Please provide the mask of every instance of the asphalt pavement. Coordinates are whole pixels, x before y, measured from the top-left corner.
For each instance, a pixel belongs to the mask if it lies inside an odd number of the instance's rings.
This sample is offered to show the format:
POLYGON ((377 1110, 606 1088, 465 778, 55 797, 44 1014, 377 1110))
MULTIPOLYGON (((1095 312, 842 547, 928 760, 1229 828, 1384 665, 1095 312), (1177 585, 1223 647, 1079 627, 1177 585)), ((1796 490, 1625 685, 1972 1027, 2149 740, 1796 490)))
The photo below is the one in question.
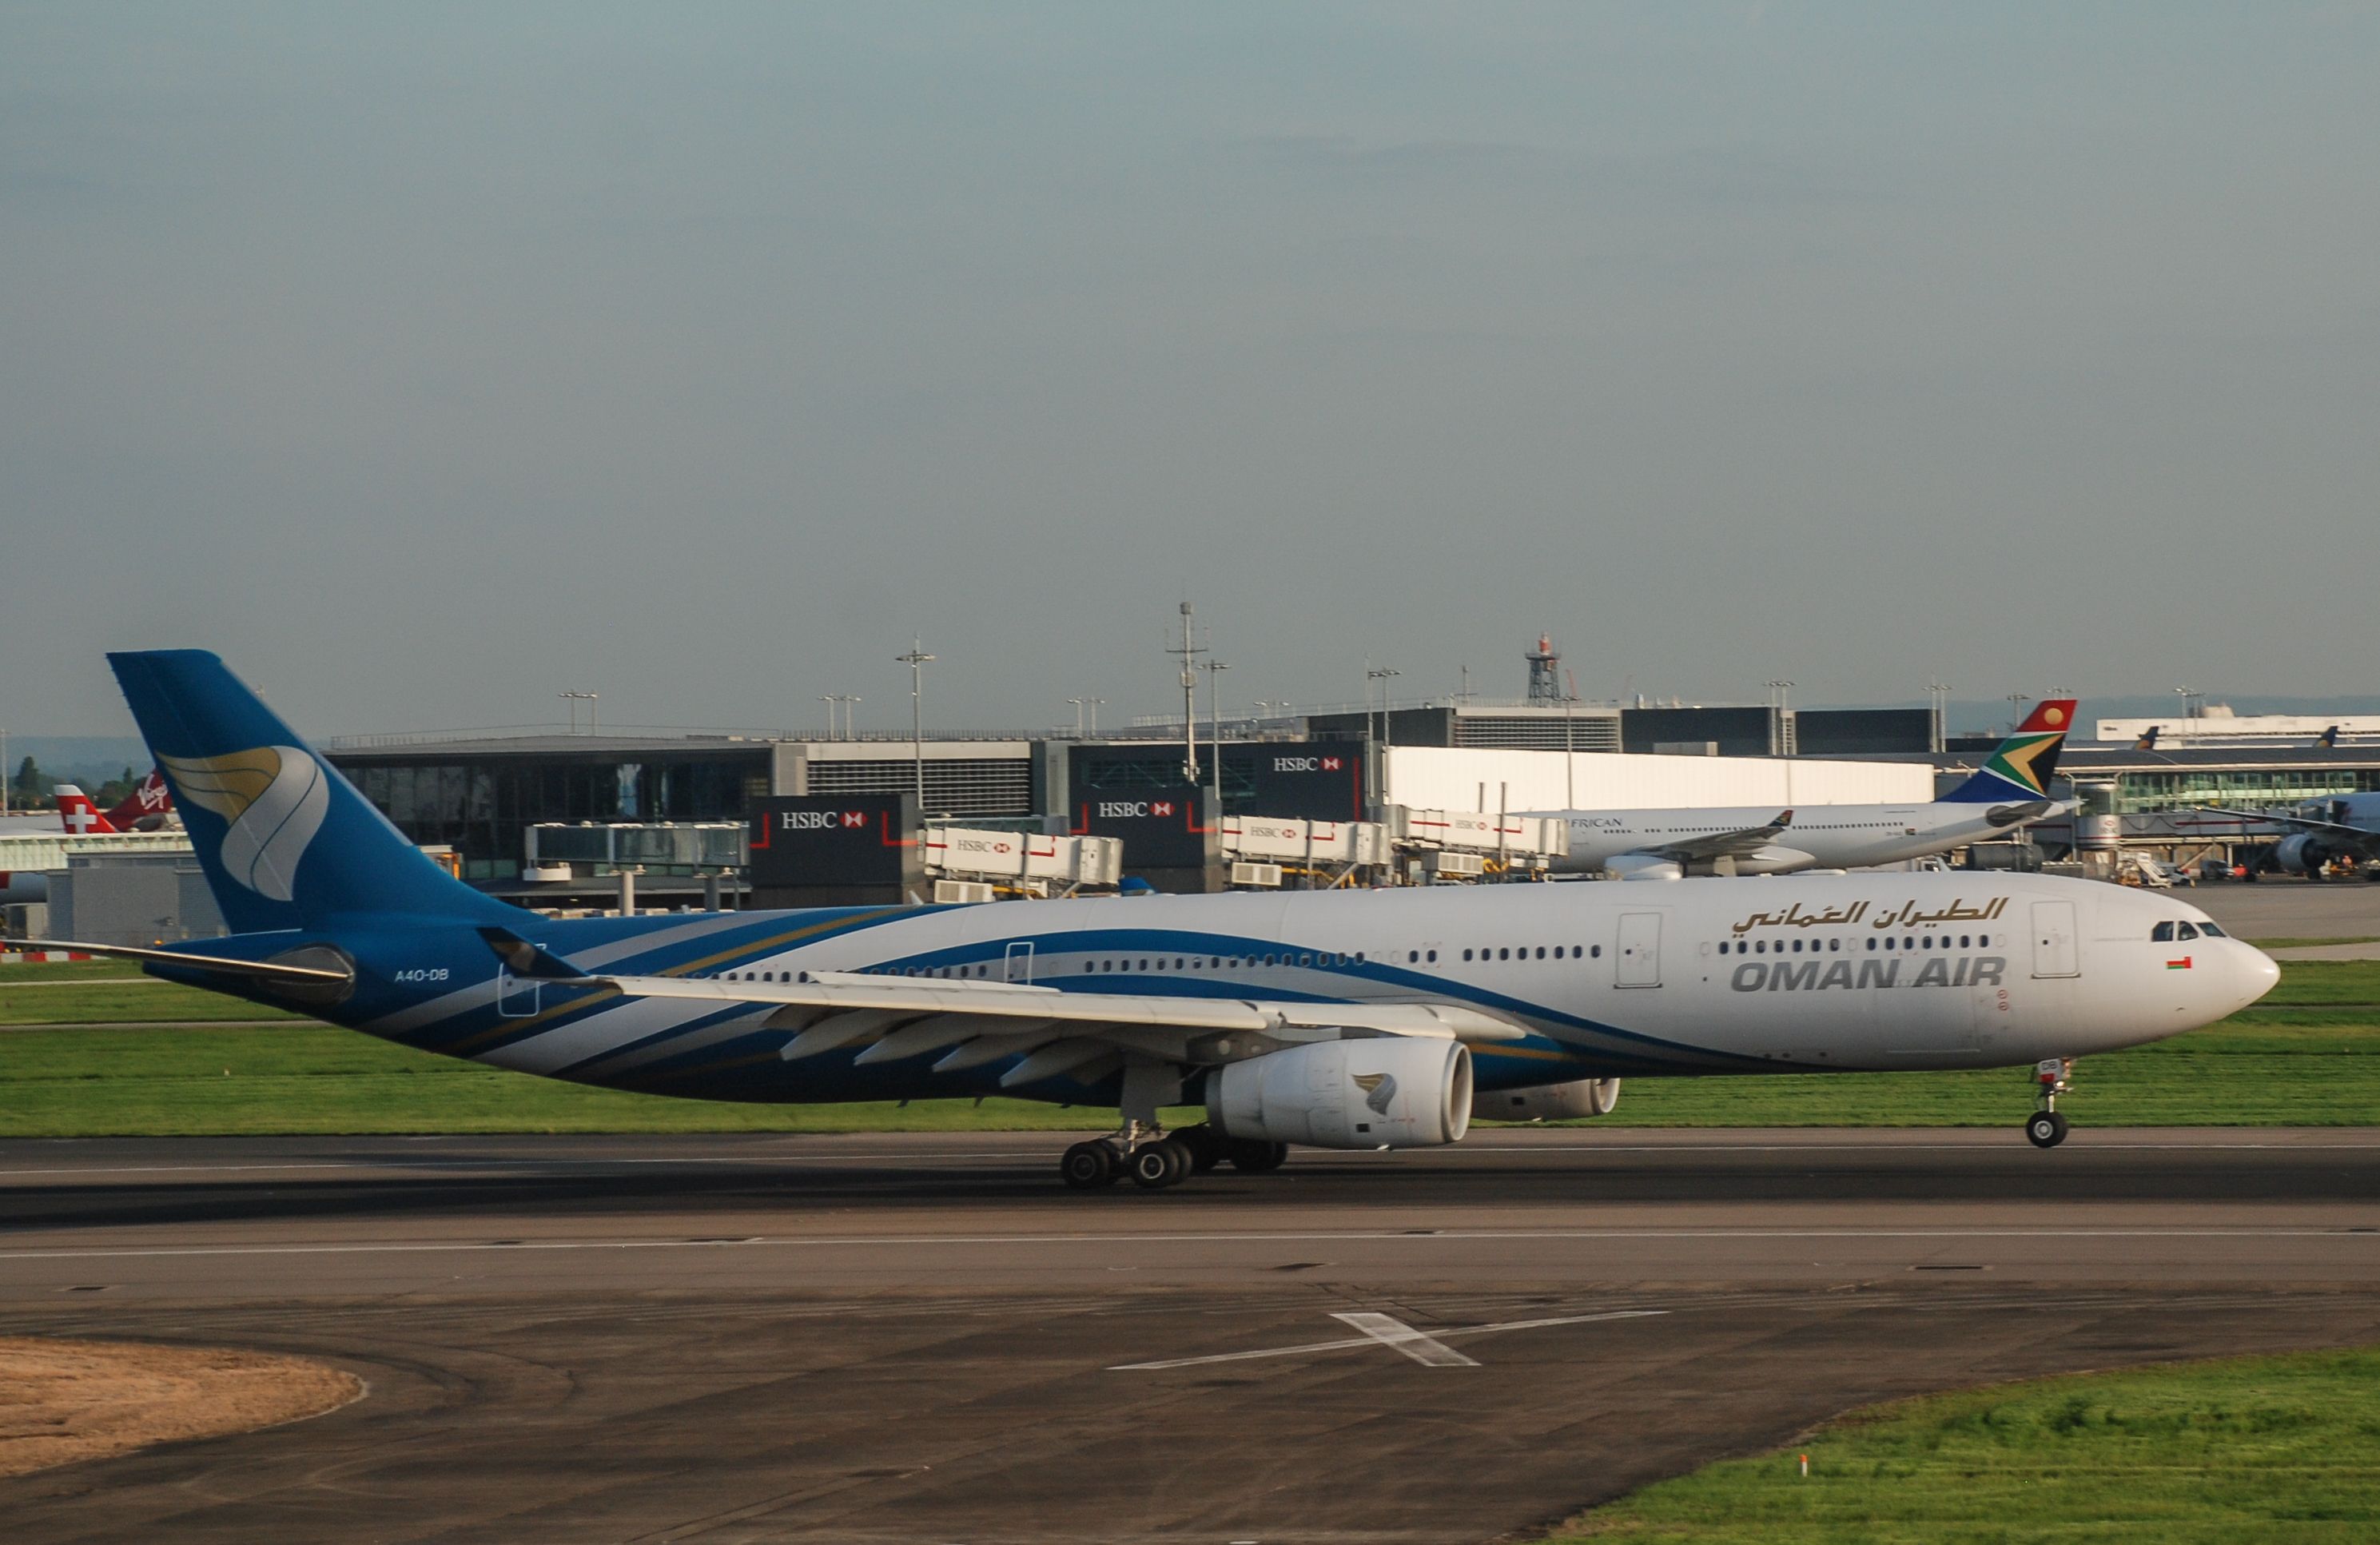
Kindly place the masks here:
POLYGON ((11 1540, 1479 1541, 1524 1531, 1708 1457, 1771 1449, 1846 1407, 1932 1389, 2143 1361, 2380 1340, 2380 1131, 2081 1129, 2058 1150, 2034 1150, 2006 1131, 1484 1131, 1453 1150, 1337 1156, 1301 1150, 1275 1175, 1216 1173, 1164 1193, 1060 1189, 1057 1134, 27 1141, 0 1143, 0 1331, 299 1351, 358 1372, 370 1394, 314 1421, 0 1481, 11 1540))

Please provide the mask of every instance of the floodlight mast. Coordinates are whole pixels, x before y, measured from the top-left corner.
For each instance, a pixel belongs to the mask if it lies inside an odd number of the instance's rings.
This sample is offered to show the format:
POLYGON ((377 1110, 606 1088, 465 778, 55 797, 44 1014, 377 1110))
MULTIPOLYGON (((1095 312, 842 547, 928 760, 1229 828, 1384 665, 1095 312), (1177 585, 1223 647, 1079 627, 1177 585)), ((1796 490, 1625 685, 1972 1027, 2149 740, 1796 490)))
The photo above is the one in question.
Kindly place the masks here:
POLYGON ((1210 706, 1210 770, 1215 797, 1215 811, 1220 816, 1221 809, 1219 685, 1219 673, 1231 668, 1229 664, 1210 658, 1200 664, 1199 668, 1208 673, 1210 706))
POLYGON ((920 639, 913 635, 912 650, 894 659, 910 666, 913 674, 913 757, 916 794, 920 818, 925 811, 925 791, 922 764, 922 664, 936 660, 936 656, 923 651, 920 639))
POLYGON ((1194 636, 1194 610, 1191 602, 1184 601, 1180 603, 1183 644, 1177 648, 1168 648, 1167 652, 1179 655, 1182 660, 1179 680, 1184 694, 1184 739, 1186 780, 1194 787, 1199 783, 1201 770, 1196 748, 1195 725, 1195 687, 1198 657, 1208 651, 1196 644, 1194 636))

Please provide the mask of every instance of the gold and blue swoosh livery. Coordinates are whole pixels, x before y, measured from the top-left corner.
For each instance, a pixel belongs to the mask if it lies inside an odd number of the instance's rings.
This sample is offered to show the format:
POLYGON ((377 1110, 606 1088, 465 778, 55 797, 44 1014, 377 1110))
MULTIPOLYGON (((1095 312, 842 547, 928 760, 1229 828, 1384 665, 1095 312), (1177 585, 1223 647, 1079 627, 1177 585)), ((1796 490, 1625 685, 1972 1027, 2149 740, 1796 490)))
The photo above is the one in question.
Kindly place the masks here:
POLYGON ((186 809, 195 804, 228 823, 218 858, 225 873, 231 881, 273 901, 293 901, 295 878, 307 848, 320 830, 329 808, 329 776, 308 751, 295 746, 269 746, 212 758, 161 757, 160 761, 186 809))

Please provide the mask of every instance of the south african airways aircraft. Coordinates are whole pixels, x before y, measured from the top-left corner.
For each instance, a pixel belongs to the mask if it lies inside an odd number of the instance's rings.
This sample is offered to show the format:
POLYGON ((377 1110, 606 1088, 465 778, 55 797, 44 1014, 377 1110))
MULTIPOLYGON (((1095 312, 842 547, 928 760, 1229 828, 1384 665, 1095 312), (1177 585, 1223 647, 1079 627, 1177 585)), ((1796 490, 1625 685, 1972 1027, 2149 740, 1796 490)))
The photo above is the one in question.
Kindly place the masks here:
POLYGON ((2047 791, 2077 701, 2062 699, 2042 701, 1976 772, 1944 798, 1928 803, 1810 806, 1531 812, 1567 821, 1571 851, 1554 866, 1558 872, 1599 872, 1628 880, 1670 880, 1694 875, 1764 875, 1814 869, 1852 869, 1903 862, 2008 833, 2060 809, 2047 791))
POLYGON ((2067 879, 1974 873, 1813 876, 1758 883, 1694 879, 1674 885, 1550 884, 547 918, 480 894, 433 864, 208 652, 159 651, 110 656, 234 934, 170 949, 94 949, 143 961, 152 975, 282 1005, 405 1045, 547 1077, 682 1097, 766 1102, 873 1101, 993 1093, 1121 1110, 1118 1131, 1068 1148, 1059 1168, 1067 1185, 1166 1186, 1223 1161, 1245 1172, 1277 1168, 1293 1144, 1358 1150, 1457 1142, 1472 1119, 1584 1115, 1609 1110, 1622 1077, 2038 1066, 2030 1137, 2046 1148, 2065 1134, 2054 1100, 2074 1058, 2202 1027, 2257 1000, 2277 979, 2272 960, 2168 897, 2067 879), (1160 1111, 1203 1102, 1205 1122, 1167 1132, 1160 1111))

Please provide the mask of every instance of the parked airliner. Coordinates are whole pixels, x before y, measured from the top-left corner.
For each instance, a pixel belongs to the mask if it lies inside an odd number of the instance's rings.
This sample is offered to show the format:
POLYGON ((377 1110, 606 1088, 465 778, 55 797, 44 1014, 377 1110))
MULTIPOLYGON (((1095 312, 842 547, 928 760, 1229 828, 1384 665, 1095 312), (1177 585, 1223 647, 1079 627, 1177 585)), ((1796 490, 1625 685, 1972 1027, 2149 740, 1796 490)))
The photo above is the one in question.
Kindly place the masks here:
POLYGON ((1814 869, 1852 869, 1898 863, 2002 835, 2060 809, 2047 789, 2077 703, 2063 699, 2043 701, 1975 772, 1945 798, 1930 803, 1527 812, 1568 821, 1571 852, 1553 865, 1557 872, 1600 873, 1631 880, 1671 880, 1692 875, 1764 875, 1814 869))
POLYGON ((2271 959, 2168 896, 2037 875, 1813 875, 1758 885, 1699 879, 1666 887, 1551 884, 547 918, 480 894, 430 861, 210 653, 159 651, 110 656, 233 934, 169 950, 41 944, 139 958, 153 975, 278 1004, 409 1046, 552 1077, 673 1096, 762 1102, 873 1101, 993 1093, 1121 1110, 1117 1132, 1068 1148, 1059 1167, 1068 1185, 1165 1186, 1223 1161, 1243 1171, 1278 1167, 1292 1144, 1360 1150, 1454 1143, 1475 1116, 1522 1119, 1609 1111, 1621 1077, 2034 1065, 2041 1080, 2028 1135, 2047 1147, 2065 1134, 2054 1100, 2074 1058, 2191 1030, 2256 1001, 2277 979, 2271 959), (1205 1122, 1167 1132, 1160 1112, 1203 1102, 1205 1122))

